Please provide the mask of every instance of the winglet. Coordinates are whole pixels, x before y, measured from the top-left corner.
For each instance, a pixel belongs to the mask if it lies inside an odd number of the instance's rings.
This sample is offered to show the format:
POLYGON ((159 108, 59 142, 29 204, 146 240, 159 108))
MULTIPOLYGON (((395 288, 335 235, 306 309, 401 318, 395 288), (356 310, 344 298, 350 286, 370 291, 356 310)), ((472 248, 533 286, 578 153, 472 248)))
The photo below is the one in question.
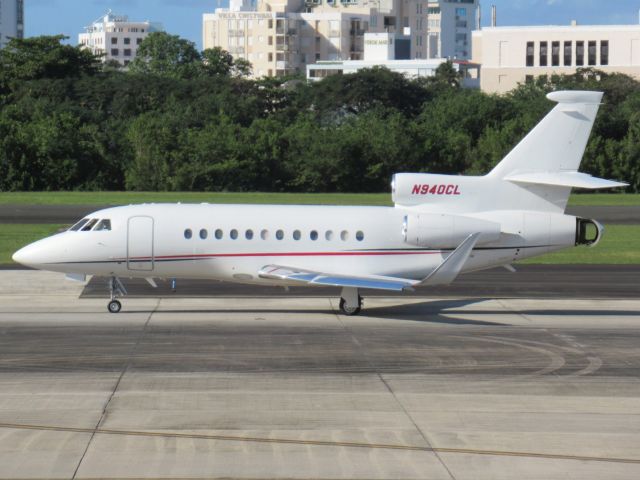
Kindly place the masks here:
POLYGON ((418 285, 423 286, 447 285, 452 283, 458 275, 466 263, 481 234, 479 232, 471 235, 464 240, 437 268, 418 285))

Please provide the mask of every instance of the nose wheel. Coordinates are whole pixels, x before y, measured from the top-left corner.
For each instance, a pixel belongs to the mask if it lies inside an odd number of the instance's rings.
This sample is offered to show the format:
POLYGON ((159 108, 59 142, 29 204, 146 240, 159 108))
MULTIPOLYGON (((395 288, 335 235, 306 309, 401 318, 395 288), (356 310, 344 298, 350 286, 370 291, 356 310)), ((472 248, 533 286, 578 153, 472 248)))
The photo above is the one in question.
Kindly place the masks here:
POLYGON ((122 310, 122 305, 120 301, 116 300, 111 300, 108 305, 108 309, 110 313, 118 313, 122 310))

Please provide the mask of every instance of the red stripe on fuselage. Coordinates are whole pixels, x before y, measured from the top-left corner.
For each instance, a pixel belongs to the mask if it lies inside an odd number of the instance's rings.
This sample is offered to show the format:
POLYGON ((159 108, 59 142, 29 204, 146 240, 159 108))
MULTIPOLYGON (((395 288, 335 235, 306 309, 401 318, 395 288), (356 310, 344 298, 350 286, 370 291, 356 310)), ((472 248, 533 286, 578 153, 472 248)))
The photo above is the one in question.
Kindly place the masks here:
MULTIPOLYGON (((240 257, 307 257, 330 256, 387 256, 410 255, 433 255, 443 253, 439 251, 421 251, 417 252, 409 251, 403 251, 397 252, 308 252, 254 253, 232 253, 210 254, 167 255, 163 256, 155 256, 154 259, 158 260, 181 259, 217 258, 240 257)), ((150 260, 152 257, 132 257, 128 260, 150 260)))

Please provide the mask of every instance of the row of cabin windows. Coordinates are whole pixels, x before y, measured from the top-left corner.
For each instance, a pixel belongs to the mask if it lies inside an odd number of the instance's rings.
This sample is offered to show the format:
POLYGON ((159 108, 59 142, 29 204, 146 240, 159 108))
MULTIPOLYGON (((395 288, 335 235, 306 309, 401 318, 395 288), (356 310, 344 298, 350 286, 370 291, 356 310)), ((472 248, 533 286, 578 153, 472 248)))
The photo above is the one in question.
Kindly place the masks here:
MULTIPOLYGON (((260 239, 269 241, 271 234, 270 230, 264 229, 260 232, 260 239)), ((309 232, 309 239, 316 242, 320 237, 319 231, 313 230, 309 232)), ((213 238, 220 240, 224 238, 224 232, 220 229, 216 229, 213 233, 213 238)), ((323 237, 328 241, 334 240, 336 236, 332 230, 327 230, 323 237)), ((247 240, 253 240, 255 237, 254 231, 249 229, 244 232, 244 238, 247 240)), ((299 229, 292 232, 292 238, 297 241, 302 240, 302 233, 299 229)), ((209 237, 209 231, 206 229, 201 229, 199 232, 200 239, 205 240, 209 237)), ((235 229, 229 230, 229 238, 235 240, 239 238, 239 232, 235 229)), ((343 241, 349 240, 350 236, 348 231, 344 230, 340 232, 339 238, 343 241)), ((285 236, 285 232, 280 229, 275 232, 275 238, 278 240, 283 240, 285 236)), ((185 229, 184 234, 185 239, 191 239, 193 236, 193 231, 190 229, 185 229)), ((361 231, 357 231, 355 237, 357 241, 364 241, 364 233, 361 231)))

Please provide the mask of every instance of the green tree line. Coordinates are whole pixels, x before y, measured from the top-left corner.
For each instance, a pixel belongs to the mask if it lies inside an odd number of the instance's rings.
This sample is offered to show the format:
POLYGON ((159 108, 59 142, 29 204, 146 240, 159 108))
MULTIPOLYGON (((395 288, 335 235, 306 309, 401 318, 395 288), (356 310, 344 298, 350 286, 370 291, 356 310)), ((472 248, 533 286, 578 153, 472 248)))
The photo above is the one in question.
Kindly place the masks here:
POLYGON ((385 192, 394 172, 486 174, 554 105, 546 99, 547 92, 558 89, 602 90, 606 95, 583 161, 582 170, 601 177, 629 181, 629 191, 640 192, 640 84, 629 76, 584 69, 571 76, 542 77, 501 96, 461 88, 459 80, 450 64, 444 64, 433 78, 412 80, 383 68, 366 69, 354 74, 332 76, 311 85, 299 78, 248 79, 252 66, 217 48, 198 52, 191 42, 163 33, 153 33, 143 41, 137 58, 126 72, 115 63, 104 64, 87 50, 64 44, 63 37, 38 37, 12 41, 0 53, 0 191, 87 190, 385 192))

